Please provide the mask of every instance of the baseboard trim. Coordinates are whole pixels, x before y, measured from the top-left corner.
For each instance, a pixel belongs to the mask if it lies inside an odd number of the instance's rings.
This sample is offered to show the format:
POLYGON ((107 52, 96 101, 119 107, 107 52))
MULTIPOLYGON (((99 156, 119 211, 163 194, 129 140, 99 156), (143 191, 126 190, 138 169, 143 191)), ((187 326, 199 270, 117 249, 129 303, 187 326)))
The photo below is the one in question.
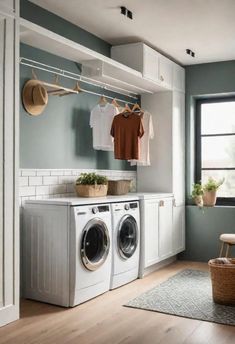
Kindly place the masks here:
POLYGON ((143 273, 140 273, 139 278, 142 278, 154 272, 155 271, 159 270, 159 269, 164 267, 170 264, 171 264, 177 260, 177 255, 174 256, 169 258, 168 258, 151 266, 144 269, 143 273))

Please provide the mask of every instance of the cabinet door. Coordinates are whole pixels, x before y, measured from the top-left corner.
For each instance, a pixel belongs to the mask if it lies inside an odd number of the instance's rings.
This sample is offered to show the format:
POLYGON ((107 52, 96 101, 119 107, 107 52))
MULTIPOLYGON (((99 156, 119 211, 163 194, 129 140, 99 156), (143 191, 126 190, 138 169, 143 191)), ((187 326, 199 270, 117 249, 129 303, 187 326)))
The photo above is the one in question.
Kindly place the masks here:
POLYGON ((184 105, 185 101, 185 97, 184 93, 175 91, 173 93, 173 110, 172 117, 173 115, 172 122, 173 128, 172 133, 173 137, 172 138, 173 142, 172 146, 173 156, 173 164, 172 168, 173 174, 172 179, 173 177, 173 191, 176 203, 176 205, 183 205, 185 202, 185 110, 184 105))
POLYGON ((18 81, 18 38, 16 30, 15 19, 12 17, 6 17, 0 14, 0 138, 1 142, 0 149, 0 242, 0 326, 4 325, 19 318, 19 273, 18 269, 19 261, 19 227, 18 220, 19 216, 18 209, 18 190, 17 186, 18 178, 18 149, 19 145, 18 128, 18 106, 19 108, 18 90, 19 86, 18 81))
POLYGON ((147 200, 145 201, 144 202, 144 209, 143 213, 144 219, 142 230, 143 235, 141 239, 144 239, 144 268, 145 268, 154 264, 158 261, 159 256, 158 251, 158 228, 159 206, 159 202, 156 200, 147 200))
POLYGON ((177 64, 175 63, 173 63, 173 89, 178 91, 185 92, 185 69, 177 64))
POLYGON ((173 72, 173 62, 164 56, 160 55, 159 60, 159 79, 162 84, 163 85, 168 88, 170 89, 172 88, 173 72))
POLYGON ((151 80, 159 82, 159 53, 154 50, 151 48, 145 45, 144 44, 144 48, 143 55, 144 53, 143 66, 143 77, 151 80))
POLYGON ((14 11, 15 13, 15 4, 16 6, 15 2, 17 1, 13 0, 0 0, 0 12, 2 11, 4 13, 9 14, 13 14, 14 11))
POLYGON ((162 260, 171 256, 173 252, 172 241, 172 199, 164 199, 159 202, 159 256, 161 260, 162 260))
POLYGON ((185 248, 185 207, 183 206, 174 206, 173 209, 173 252, 176 254, 183 251, 185 248))

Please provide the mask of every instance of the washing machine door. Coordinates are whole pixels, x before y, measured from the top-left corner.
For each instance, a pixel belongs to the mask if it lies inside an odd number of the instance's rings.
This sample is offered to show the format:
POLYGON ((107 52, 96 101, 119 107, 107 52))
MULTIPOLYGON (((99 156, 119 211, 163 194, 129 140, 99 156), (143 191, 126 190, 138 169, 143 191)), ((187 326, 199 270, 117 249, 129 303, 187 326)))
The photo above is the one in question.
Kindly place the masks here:
POLYGON ((138 228, 137 223, 134 217, 130 215, 124 215, 120 221, 117 233, 117 241, 118 251, 120 255, 122 258, 127 259, 131 257, 134 253, 137 247, 138 243, 138 228))
POLYGON ((107 258, 109 252, 110 246, 110 239, 108 229, 105 223, 101 219, 95 218, 88 222, 84 229, 82 234, 81 247, 81 258, 85 268, 91 271, 97 270, 101 266, 103 265, 107 258))

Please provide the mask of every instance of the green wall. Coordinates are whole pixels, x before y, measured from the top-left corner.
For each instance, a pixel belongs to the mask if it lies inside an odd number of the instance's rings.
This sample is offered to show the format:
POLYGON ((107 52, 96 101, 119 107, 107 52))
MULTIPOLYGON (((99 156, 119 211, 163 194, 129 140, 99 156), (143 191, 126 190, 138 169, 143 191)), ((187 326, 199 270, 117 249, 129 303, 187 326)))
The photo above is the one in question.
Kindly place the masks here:
POLYGON ((218 256, 219 241, 218 239, 220 234, 225 232, 230 233, 235 233, 235 207, 217 207, 210 209, 206 209, 203 211, 192 205, 189 196, 191 192, 191 186, 194 181, 195 141, 195 100, 202 97, 229 95, 235 94, 235 61, 222 62, 194 65, 186 67, 186 194, 188 202, 186 209, 186 251, 180 258, 201 261, 208 261, 210 258, 218 256))
MULTIPOLYGON (((91 168, 125 170, 135 170, 125 161, 115 160, 112 152, 107 152, 97 151, 92 148, 92 131, 89 125, 90 110, 97 104, 99 97, 85 93, 63 97, 50 96, 48 105, 42 115, 36 117, 28 115, 21 104, 20 107, 20 168, 91 168)), ((109 55, 110 49, 110 45, 91 34, 40 8, 26 1, 22 1, 21 15, 25 18, 87 46, 106 55, 109 55)), ((78 64, 40 50, 21 44, 20 53, 21 56, 73 72, 79 74, 82 67, 78 64)), ((33 78, 31 69, 25 66, 21 65, 20 70, 20 86, 21 90, 26 80, 33 78)), ((38 78, 49 82, 53 82, 53 75, 42 71, 36 71, 38 78)), ((61 77, 59 82, 68 87, 74 87, 74 82, 65 78, 61 77)), ((100 88, 90 87, 82 85, 83 87, 97 92, 101 92, 100 88)), ((106 94, 114 97, 114 94, 107 91, 106 94)), ((119 96, 121 98, 125 99, 125 97, 119 96)))

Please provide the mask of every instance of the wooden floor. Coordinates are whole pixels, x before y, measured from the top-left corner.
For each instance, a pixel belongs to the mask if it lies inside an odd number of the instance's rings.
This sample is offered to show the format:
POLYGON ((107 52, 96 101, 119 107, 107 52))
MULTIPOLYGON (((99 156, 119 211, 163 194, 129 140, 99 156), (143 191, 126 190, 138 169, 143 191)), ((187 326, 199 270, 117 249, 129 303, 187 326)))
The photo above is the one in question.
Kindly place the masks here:
POLYGON ((160 343, 169 344, 175 344, 179 343, 190 344, 224 344, 235 343, 235 327, 216 324, 153 312, 123 307, 124 303, 165 280, 180 270, 187 268, 191 268, 207 270, 207 264, 186 262, 176 262, 156 272, 155 272, 141 280, 138 280, 115 290, 102 295, 77 307, 70 309, 66 309, 37 302, 23 300, 21 308, 21 319, 0 329, 0 343, 29 344, 52 344, 56 343, 97 344, 126 344, 130 343, 139 344, 156 344, 160 343))

